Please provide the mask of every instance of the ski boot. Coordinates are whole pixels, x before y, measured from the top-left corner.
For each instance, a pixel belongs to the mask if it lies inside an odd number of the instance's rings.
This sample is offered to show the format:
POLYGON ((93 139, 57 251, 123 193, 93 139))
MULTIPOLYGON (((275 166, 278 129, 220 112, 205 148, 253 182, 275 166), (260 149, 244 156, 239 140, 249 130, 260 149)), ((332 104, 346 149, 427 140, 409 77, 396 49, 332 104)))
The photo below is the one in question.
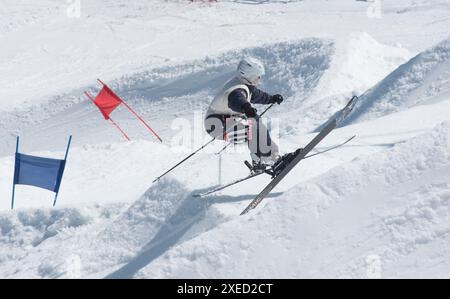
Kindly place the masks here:
POLYGON ((301 152, 302 148, 300 148, 293 152, 289 153, 286 154, 281 157, 271 166, 270 173, 272 176, 272 178, 276 177, 282 170, 294 160, 297 155, 301 152))
POLYGON ((252 163, 245 161, 245 164, 249 169, 252 174, 266 172, 267 168, 271 166, 265 164, 261 162, 252 161, 252 163))

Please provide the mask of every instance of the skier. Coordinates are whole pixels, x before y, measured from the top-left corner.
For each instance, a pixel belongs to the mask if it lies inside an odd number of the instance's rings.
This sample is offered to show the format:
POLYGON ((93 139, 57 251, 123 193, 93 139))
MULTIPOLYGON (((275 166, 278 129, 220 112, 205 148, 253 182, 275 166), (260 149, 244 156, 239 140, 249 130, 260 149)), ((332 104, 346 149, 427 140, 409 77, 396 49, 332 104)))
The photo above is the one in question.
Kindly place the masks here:
POLYGON ((256 87, 260 82, 263 75, 265 75, 265 69, 263 63, 257 59, 250 57, 243 59, 239 62, 235 76, 225 84, 215 97, 208 109, 205 119, 205 128, 208 134, 220 140, 225 140, 228 138, 235 143, 242 141, 242 136, 246 142, 247 140, 252 160, 252 171, 264 171, 267 167, 275 164, 280 158, 278 145, 272 140, 266 127, 262 122, 252 104, 281 104, 283 101, 283 96, 279 94, 271 95, 261 90, 256 87), (249 122, 246 123, 242 121, 245 116, 249 122))

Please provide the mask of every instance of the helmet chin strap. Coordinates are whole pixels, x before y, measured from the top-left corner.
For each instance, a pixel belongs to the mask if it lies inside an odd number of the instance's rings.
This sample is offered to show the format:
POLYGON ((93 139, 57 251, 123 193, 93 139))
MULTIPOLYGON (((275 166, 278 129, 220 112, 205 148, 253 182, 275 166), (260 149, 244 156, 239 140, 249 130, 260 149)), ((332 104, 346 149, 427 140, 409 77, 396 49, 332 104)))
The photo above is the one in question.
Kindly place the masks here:
POLYGON ((252 82, 246 78, 245 77, 241 77, 245 82, 244 83, 254 86, 259 82, 252 82))

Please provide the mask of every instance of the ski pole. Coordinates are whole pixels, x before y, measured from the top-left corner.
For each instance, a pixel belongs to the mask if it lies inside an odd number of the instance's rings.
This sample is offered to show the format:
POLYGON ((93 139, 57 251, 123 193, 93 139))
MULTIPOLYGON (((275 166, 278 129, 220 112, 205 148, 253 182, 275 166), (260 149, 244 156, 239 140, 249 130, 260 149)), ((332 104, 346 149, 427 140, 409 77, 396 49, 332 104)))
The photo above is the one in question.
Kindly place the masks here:
POLYGON ((273 103, 267 107, 258 117, 258 118, 261 117, 270 109, 276 104, 274 103, 273 103))
MULTIPOLYGON (((218 155, 228 148, 232 143, 233 145, 233 142, 231 142, 229 143, 222 148, 221 150, 216 153, 216 155, 218 155)), ((269 106, 258 116, 259 118, 263 116, 268 110, 274 106, 274 103, 273 103, 269 106)))
POLYGON ((154 183, 167 174, 184 162, 193 156, 198 152, 200 151, 215 140, 217 138, 213 138, 208 142, 203 145, 198 149, 182 160, 171 168, 155 179, 152 183, 154 183))
POLYGON ((311 157, 322 154, 335 149, 345 145, 346 144, 352 140, 357 136, 355 135, 354 135, 348 139, 344 142, 340 144, 333 146, 325 150, 316 152, 317 153, 311 154, 309 155, 304 157, 303 159, 311 158, 311 157))
MULTIPOLYGON (((216 140, 216 137, 214 137, 208 142, 203 145, 195 151, 186 157, 171 168, 155 179, 152 183, 154 183, 167 174, 184 162, 193 156, 204 148, 211 143, 216 140)), ((225 134, 229 133, 232 129, 240 123, 238 121, 237 123, 233 125, 230 129, 225 132, 225 134)))

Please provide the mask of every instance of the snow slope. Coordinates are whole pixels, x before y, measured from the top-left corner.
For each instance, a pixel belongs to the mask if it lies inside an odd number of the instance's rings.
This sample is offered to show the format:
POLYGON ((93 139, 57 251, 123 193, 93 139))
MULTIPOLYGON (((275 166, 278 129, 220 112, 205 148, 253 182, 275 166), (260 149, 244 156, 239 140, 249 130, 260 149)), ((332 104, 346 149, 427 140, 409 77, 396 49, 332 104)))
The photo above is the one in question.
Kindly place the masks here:
POLYGON ((168 250, 163 256, 140 271, 138 277, 227 277, 242 273, 241 277, 366 277, 366 258, 375 254, 381 261, 382 277, 449 277, 448 258, 450 232, 449 211, 450 139, 450 123, 444 123, 428 133, 367 158, 362 158, 335 168, 327 173, 291 189, 274 200, 267 200, 263 207, 247 216, 237 217, 194 239, 168 250), (416 269, 427 269, 423 273, 416 269), (436 265, 440 265, 438 269, 432 269, 436 265))
MULTIPOLYGON (((417 260, 424 262, 420 266, 428 270, 430 263, 440 262, 447 258, 439 242, 445 242, 448 204, 446 200, 448 169, 448 124, 439 126, 431 133, 403 143, 395 144, 411 135, 409 121, 426 110, 414 109, 400 114, 394 114, 372 122, 345 127, 336 131, 329 142, 334 142, 357 131, 359 138, 347 148, 319 159, 306 161, 282 185, 281 190, 287 190, 282 196, 278 190, 250 218, 236 216, 259 189, 258 184, 254 186, 241 186, 222 194, 198 201, 190 196, 193 186, 214 184, 203 172, 194 170, 194 178, 181 176, 184 182, 165 180, 149 189, 129 207, 124 201, 133 201, 139 192, 129 183, 141 179, 140 186, 145 189, 150 173, 147 167, 141 168, 149 174, 135 173, 124 188, 118 182, 126 178, 120 175, 120 164, 102 173, 95 171, 75 184, 82 176, 68 173, 66 186, 60 197, 72 203, 73 207, 58 209, 19 210, 15 213, 2 212, 2 252, 8 253, 2 264, 2 272, 7 277, 264 277, 366 277, 365 258, 375 255, 383 262, 383 276, 415 276, 417 260), (278 248, 270 250, 280 263, 266 264, 255 258, 244 258, 262 251, 265 255, 276 243, 287 248, 281 259, 278 248), (385 224, 395 240, 380 237, 373 245, 347 236, 369 237, 385 224), (100 176, 103 182, 112 188, 108 193, 100 186, 97 193, 90 187, 84 192, 82 188, 96 177, 100 176), (393 134, 385 129, 386 136, 374 136, 370 130, 377 132, 381 126, 393 123, 399 124, 393 134), (327 163, 342 164, 336 160, 343 158, 350 161, 326 174, 327 163), (337 257, 326 249, 320 250, 322 242, 343 251, 337 257), (118 194, 126 196, 114 205, 98 202, 101 197, 107 202, 118 194), (364 244, 364 250, 348 252, 347 244, 360 244, 364 244), (404 227, 397 219, 402 217, 403 210, 412 213, 404 227), (241 233, 257 230, 250 240, 240 238, 241 233), (361 151, 378 153, 351 161, 352 157, 361 155, 361 151), (377 142, 377 138, 389 144, 374 146, 368 145, 366 141, 377 142), (422 215, 435 209, 437 214, 432 220, 422 215), (427 252, 437 258, 426 260, 419 252, 427 252), (308 180, 316 175, 310 171, 315 168, 324 175, 308 180), (377 213, 388 214, 381 223, 377 213), (70 195, 79 193, 85 196, 72 199, 70 195), (350 213, 353 223, 344 221, 350 213), (431 237, 421 246, 423 236, 431 237), (294 253, 311 252, 299 257, 294 253), (414 231, 416 238, 407 239, 414 231), (385 254, 383 247, 391 243, 385 254), (299 176, 305 183, 298 185, 299 176), (92 206, 91 200, 101 204, 92 206), (408 248, 408 253, 398 253, 408 248), (391 150, 379 151, 393 146, 391 150), (359 233, 354 232, 364 225, 359 233), (247 266, 239 269, 238 264, 247 266)), ((77 163, 93 164, 85 158, 101 149, 106 159, 139 151, 151 150, 151 142, 129 144, 125 150, 118 146, 86 148, 87 153, 77 163)), ((443 111, 443 119, 450 106, 449 100, 431 106, 427 112, 438 117, 438 112, 443 111)), ((33 198, 38 206, 37 190, 30 190, 29 199, 22 193, 18 205, 29 206, 33 198)), ((205 155, 196 163, 199 168, 210 167, 215 162, 205 155)), ((447 275, 444 267, 438 272, 428 271, 426 275, 447 275)), ((52 198, 47 195, 49 205, 52 198)))
MULTIPOLYGON (((193 4, 182 1, 124 1, 96 0, 83 3, 80 18, 67 17, 67 3, 45 0, 20 2, 5 0, 0 5, 0 208, 0 278, 65 278, 356 277, 449 277, 449 141, 450 121, 448 17, 450 6, 446 1, 433 0, 382 2, 380 19, 369 14, 373 2, 353 1, 221 1, 216 4, 193 4), (284 153, 306 144, 315 134, 310 132, 325 121, 353 95, 366 92, 348 124, 329 135, 315 150, 323 150, 355 134, 358 138, 341 148, 302 162, 255 211, 244 217, 236 216, 270 179, 262 176, 201 200, 190 196, 219 183, 218 151, 224 144, 217 142, 155 185, 150 181, 209 139, 202 129, 202 115, 215 90, 229 77, 237 61, 247 53, 265 61, 268 73, 261 87, 286 96, 286 101, 269 112, 284 153), (25 186, 16 187, 16 210, 9 212, 15 135, 22 137, 22 152, 51 157, 62 157, 69 133, 75 135, 57 207, 50 208, 54 196, 49 192, 25 186), (97 76, 107 82, 151 124, 166 142, 160 144, 125 110, 120 108, 112 115, 134 139, 126 143, 83 95, 84 90, 98 91, 97 76)), ((237 147, 222 154, 222 183, 248 174, 241 161, 249 158, 245 147, 237 147)))
POLYGON ((425 104, 447 99, 450 95, 450 39, 446 39, 437 45, 426 51, 419 54, 393 72, 379 83, 372 89, 363 95, 362 100, 355 109, 355 113, 347 120, 350 122, 371 119, 408 108, 420 104, 425 104))

